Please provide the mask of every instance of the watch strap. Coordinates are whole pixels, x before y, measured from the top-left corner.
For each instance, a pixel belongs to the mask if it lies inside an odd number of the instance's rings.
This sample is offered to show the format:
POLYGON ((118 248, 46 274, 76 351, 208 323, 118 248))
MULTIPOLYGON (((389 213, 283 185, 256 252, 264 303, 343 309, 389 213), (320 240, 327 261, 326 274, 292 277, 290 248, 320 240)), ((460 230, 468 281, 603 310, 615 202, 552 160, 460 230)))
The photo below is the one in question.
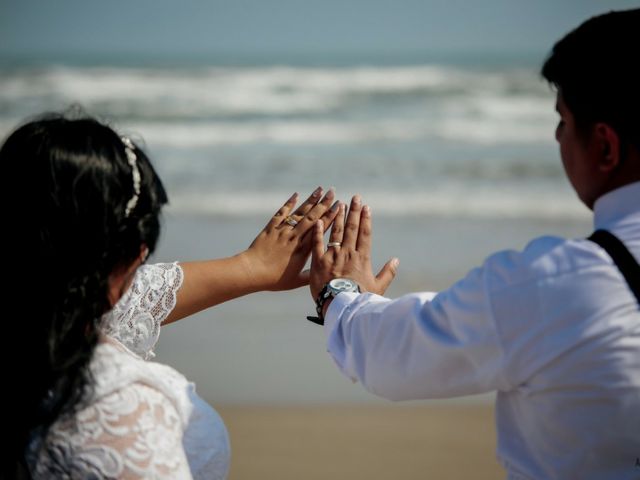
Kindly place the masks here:
POLYGON ((320 292, 318 296, 315 300, 316 310, 317 316, 307 316, 307 321, 308 320, 319 325, 324 325, 323 307, 329 297, 331 296, 329 292, 329 284, 327 283, 320 292))
MULTIPOLYGON (((324 325, 324 321, 323 310, 325 304, 329 298, 334 298, 339 292, 332 291, 328 282, 323 287, 315 301, 316 306, 316 310, 317 316, 307 316, 307 321, 308 320, 319 325, 324 325)), ((356 290, 359 294, 361 291, 359 285, 355 283, 356 287, 356 290)))

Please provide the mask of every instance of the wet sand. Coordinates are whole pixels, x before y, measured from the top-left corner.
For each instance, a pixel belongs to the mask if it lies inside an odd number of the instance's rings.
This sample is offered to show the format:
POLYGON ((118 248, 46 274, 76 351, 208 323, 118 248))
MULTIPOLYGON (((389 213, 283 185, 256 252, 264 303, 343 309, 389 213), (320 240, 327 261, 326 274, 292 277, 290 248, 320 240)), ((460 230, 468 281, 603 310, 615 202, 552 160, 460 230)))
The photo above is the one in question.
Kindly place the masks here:
POLYGON ((495 434, 492 405, 417 406, 350 406, 267 407, 231 406, 218 408, 230 432, 232 448, 230 480, 261 479, 287 480, 342 479, 436 479, 443 480, 472 478, 476 480, 504 478, 505 474, 495 458, 495 434))

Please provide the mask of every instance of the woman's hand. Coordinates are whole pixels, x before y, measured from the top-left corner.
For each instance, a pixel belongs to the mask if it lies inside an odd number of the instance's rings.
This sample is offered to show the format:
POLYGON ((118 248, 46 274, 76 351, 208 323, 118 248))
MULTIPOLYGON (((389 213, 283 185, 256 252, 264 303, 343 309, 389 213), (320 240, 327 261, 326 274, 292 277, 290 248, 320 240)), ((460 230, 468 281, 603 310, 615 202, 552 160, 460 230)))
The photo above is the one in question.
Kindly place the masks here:
POLYGON ((399 263, 396 257, 387 262, 377 275, 373 274, 370 258, 371 246, 371 212, 368 206, 363 207, 359 196, 353 196, 345 224, 345 204, 339 204, 336 217, 331 230, 328 246, 325 251, 323 237, 326 225, 322 220, 317 221, 313 233, 312 258, 310 276, 310 287, 312 298, 316 299, 325 284, 335 277, 348 278, 354 280, 359 285, 362 292, 366 291, 380 294, 384 293, 394 278, 399 263))
POLYGON ((328 225, 332 224, 337 214, 337 203, 332 210, 334 193, 331 189, 322 199, 322 190, 319 186, 309 198, 294 211, 298 195, 294 194, 276 213, 256 238, 248 249, 231 257, 203 261, 185 262, 180 263, 183 273, 183 282, 177 294, 175 307, 163 323, 165 325, 221 303, 258 291, 290 289, 305 285, 309 282, 309 272, 301 272, 310 254, 314 226, 319 220, 328 225))
POLYGON ((319 221, 331 226, 337 214, 337 204, 332 206, 335 195, 332 189, 322 198, 322 188, 318 187, 298 208, 294 210, 298 196, 297 192, 278 210, 246 251, 239 254, 256 290, 287 290, 309 284, 309 271, 301 271, 309 257, 313 238, 313 226, 319 221))

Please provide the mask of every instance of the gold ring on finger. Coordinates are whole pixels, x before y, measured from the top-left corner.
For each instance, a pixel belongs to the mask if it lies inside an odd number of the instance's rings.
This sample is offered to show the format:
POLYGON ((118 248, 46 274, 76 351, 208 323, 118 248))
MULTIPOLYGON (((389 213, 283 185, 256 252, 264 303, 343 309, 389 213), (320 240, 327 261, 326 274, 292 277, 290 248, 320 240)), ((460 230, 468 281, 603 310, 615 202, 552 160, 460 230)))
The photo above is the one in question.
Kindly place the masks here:
POLYGON ((292 215, 288 215, 284 220, 284 222, 293 227, 294 227, 299 223, 292 215))
POLYGON ((342 242, 335 241, 337 242, 330 242, 327 244, 327 248, 336 247, 341 247, 342 242))

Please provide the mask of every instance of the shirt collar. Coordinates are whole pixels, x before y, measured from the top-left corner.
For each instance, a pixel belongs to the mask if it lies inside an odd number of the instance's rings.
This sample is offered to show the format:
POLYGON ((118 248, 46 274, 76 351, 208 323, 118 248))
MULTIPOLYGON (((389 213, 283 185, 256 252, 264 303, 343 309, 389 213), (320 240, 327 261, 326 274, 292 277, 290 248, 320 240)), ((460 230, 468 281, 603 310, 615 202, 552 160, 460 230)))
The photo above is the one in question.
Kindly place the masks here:
POLYGON ((597 199, 594 205, 594 223, 595 229, 602 229, 610 227, 629 215, 640 211, 640 182, 635 182, 609 192, 597 199))

